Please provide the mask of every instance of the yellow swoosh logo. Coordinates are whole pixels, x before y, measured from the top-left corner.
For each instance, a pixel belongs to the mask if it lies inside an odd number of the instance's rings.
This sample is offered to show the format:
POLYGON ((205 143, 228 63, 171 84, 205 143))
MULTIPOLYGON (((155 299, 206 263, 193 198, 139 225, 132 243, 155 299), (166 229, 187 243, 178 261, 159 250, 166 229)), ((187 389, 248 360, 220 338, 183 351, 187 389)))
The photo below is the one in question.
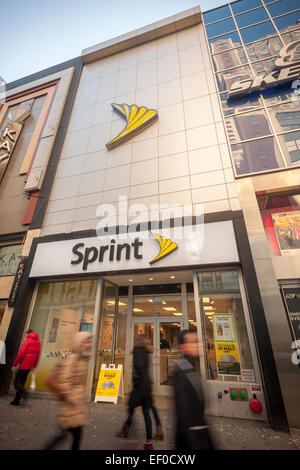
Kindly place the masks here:
POLYGON ((123 116, 126 120, 126 125, 125 127, 118 136, 106 144, 107 149, 109 150, 118 145, 129 139, 138 133, 153 122, 154 120, 158 118, 158 114, 156 110, 146 108, 145 106, 139 107, 135 105, 120 104, 112 103, 112 107, 123 116))
POLYGON ((178 248, 178 244, 167 238, 158 234, 151 232, 153 236, 158 242, 160 246, 160 251, 158 255, 151 261, 150 260, 150 264, 153 264, 165 257, 174 251, 178 248))

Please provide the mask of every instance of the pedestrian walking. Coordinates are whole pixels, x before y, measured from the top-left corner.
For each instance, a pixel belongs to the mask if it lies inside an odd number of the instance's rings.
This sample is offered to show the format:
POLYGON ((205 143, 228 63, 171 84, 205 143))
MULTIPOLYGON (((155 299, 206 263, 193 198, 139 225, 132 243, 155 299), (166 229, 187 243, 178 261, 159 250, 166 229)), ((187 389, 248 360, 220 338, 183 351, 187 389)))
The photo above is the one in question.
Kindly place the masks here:
POLYGON ((176 411, 176 450, 213 450, 213 444, 204 415, 205 408, 204 395, 200 377, 193 364, 194 360, 199 356, 199 346, 197 333, 189 330, 180 331, 178 338, 179 348, 183 356, 181 360, 177 361, 174 368, 174 391, 176 411))
POLYGON ((154 436, 153 435, 153 439, 158 440, 163 440, 164 438, 163 428, 161 422, 158 412, 157 408, 152 403, 151 409, 156 425, 156 432, 154 436))
POLYGON ((28 376, 31 370, 36 368, 40 357, 40 346, 39 335, 32 330, 28 330, 27 333, 26 338, 20 348, 17 356, 13 364, 12 371, 13 373, 18 365, 19 366, 16 375, 14 382, 14 386, 16 390, 16 396, 10 404, 16 406, 20 405, 20 400, 27 397, 27 392, 24 387, 28 376))
POLYGON ((152 423, 150 415, 150 409, 152 406, 151 382, 149 372, 149 353, 146 339, 144 335, 138 335, 135 339, 133 354, 133 389, 130 395, 128 406, 128 417, 121 430, 117 435, 120 437, 127 437, 130 429, 135 407, 142 406, 146 430, 146 442, 144 446, 144 450, 153 450, 152 437, 152 423))
POLYGON ((89 358, 91 354, 92 340, 92 336, 87 332, 80 332, 75 334, 73 342, 72 354, 67 357, 60 369, 57 381, 57 386, 60 392, 58 423, 60 429, 60 433, 48 442, 43 450, 51 450, 67 437, 70 432, 73 438, 71 450, 79 450, 80 444, 82 437, 83 427, 87 424, 88 418, 88 410, 86 400, 86 386, 88 363, 89 358))

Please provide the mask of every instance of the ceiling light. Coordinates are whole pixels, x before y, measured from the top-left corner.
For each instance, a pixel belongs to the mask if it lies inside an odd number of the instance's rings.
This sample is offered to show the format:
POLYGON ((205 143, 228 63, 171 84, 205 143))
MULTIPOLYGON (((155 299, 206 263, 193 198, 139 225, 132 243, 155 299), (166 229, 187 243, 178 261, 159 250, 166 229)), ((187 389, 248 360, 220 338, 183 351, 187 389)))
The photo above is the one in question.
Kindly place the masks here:
POLYGON ((209 311, 210 311, 214 310, 212 306, 204 306, 204 310, 209 311))
POLYGON ((155 279, 151 277, 152 278, 149 278, 147 279, 151 281, 155 279))
POLYGON ((171 278, 169 279, 175 279, 175 276, 173 275, 169 277, 171 278))
MULTIPOLYGON (((153 303, 153 299, 147 299, 148 302, 153 303)), ((160 302, 164 305, 165 305, 168 303, 164 301, 160 302)))
POLYGON ((203 303, 210 303, 210 298, 208 297, 203 297, 202 301, 203 299, 203 303))
POLYGON ((163 307, 164 310, 169 311, 176 311, 176 308, 172 307, 163 307))
POLYGON ((136 312, 143 312, 144 310, 137 308, 133 308, 133 311, 136 312))
POLYGON ((175 312, 174 315, 177 316, 182 316, 182 313, 180 312, 175 312))
POLYGON ((128 279, 129 282, 133 282, 133 279, 128 279))

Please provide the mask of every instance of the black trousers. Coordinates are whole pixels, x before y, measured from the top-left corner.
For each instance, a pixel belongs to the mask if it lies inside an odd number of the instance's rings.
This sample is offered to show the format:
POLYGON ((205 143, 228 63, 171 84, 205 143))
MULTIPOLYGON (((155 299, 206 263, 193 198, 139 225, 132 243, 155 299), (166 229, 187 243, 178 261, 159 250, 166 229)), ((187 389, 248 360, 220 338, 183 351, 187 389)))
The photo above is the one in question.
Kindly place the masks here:
POLYGON ((24 386, 26 382, 30 369, 26 369, 22 370, 18 370, 15 378, 14 385, 14 386, 16 390, 16 395, 13 401, 16 403, 19 403, 21 398, 25 398, 27 394, 26 390, 25 390, 24 386))
MULTIPOLYGON (((152 423, 150 415, 150 408, 146 406, 142 406, 144 418, 146 430, 146 435, 147 441, 151 441, 152 439, 152 423)), ((133 407, 129 407, 129 411, 127 420, 126 421, 126 425, 127 423, 130 427, 132 423, 132 418, 134 413, 134 409, 133 407)))
POLYGON ((73 439, 72 443, 71 450, 79 450, 82 434, 83 427, 82 426, 74 428, 70 428, 63 430, 60 434, 56 436, 50 441, 48 443, 43 449, 44 450, 50 450, 57 446, 59 443, 65 440, 69 432, 72 434, 73 439))
POLYGON ((151 408, 155 421, 156 425, 161 426, 161 423, 159 415, 157 410, 155 406, 153 404, 151 408))

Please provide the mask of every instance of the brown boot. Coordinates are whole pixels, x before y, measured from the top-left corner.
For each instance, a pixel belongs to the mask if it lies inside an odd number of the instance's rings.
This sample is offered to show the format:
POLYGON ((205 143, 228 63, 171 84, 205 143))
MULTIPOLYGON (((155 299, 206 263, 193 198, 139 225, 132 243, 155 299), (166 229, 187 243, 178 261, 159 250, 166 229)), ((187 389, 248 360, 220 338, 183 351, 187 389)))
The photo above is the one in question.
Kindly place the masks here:
POLYGON ((159 440, 163 440, 164 439, 164 435, 162 426, 161 425, 157 425, 156 428, 156 433, 153 439, 159 440))
POLYGON ((118 437, 127 437, 129 432, 129 425, 127 423, 123 423, 125 424, 123 425, 121 430, 115 435, 118 437))

